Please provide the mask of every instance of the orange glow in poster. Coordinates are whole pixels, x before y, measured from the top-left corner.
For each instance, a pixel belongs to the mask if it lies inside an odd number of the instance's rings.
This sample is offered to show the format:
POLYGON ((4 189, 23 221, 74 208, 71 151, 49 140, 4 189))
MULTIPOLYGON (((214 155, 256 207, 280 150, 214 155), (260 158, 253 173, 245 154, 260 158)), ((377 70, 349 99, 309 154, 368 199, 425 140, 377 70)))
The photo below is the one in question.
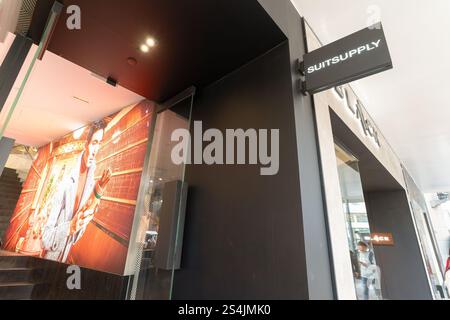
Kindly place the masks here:
POLYGON ((154 105, 146 101, 134 106, 126 108, 120 112, 72 133, 39 149, 38 155, 30 171, 5 236, 4 247, 8 250, 46 259, 116 274, 123 274, 127 255, 137 199, 147 146, 149 130, 154 110, 154 105))

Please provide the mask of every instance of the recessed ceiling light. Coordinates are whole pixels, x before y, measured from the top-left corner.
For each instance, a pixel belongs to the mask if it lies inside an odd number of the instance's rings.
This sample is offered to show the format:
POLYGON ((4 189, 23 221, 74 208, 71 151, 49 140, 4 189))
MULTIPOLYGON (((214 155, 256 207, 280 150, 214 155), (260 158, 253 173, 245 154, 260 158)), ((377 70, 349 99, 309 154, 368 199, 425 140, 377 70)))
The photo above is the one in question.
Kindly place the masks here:
POLYGON ((149 37, 148 39, 147 37, 146 44, 149 47, 154 47, 156 44, 156 42, 154 38, 149 37))
POLYGON ((144 44, 140 46, 140 50, 144 53, 148 53, 149 51, 149 47, 146 45, 144 44))

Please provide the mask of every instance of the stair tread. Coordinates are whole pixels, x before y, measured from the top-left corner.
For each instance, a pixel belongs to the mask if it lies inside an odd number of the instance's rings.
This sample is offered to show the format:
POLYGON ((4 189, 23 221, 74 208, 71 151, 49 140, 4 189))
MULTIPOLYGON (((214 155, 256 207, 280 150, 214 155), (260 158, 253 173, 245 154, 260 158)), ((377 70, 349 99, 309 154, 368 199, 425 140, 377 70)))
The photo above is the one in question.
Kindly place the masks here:
POLYGON ((0 272, 5 271, 31 271, 35 270, 33 268, 19 267, 5 268, 7 267, 0 267, 0 272))
POLYGON ((9 287, 18 287, 35 286, 36 284, 37 283, 27 282, 13 282, 9 283, 7 282, 3 282, 5 283, 0 283, 0 288, 9 287))
POLYGON ((0 250, 0 257, 2 256, 11 257, 9 256, 18 257, 28 257, 23 255, 22 255, 18 253, 6 251, 4 250, 0 250))

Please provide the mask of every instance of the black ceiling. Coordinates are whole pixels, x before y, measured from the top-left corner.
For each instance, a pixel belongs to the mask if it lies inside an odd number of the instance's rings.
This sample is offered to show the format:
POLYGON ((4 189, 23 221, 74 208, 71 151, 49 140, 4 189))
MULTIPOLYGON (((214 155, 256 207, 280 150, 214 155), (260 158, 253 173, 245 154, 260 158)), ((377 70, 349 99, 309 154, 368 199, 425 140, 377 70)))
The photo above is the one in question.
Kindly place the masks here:
MULTIPOLYGON (((256 0, 61 0, 66 5, 76 4, 81 7, 82 19, 81 31, 71 31, 66 26, 67 15, 64 10, 49 46, 49 50, 75 63, 104 77, 112 76, 118 80, 119 84, 149 99, 161 102, 192 85, 202 87, 223 76, 287 39, 256 0), (147 54, 140 53, 139 47, 145 40, 147 36, 153 36, 158 42, 157 47, 147 54), (135 57, 139 63, 133 67, 127 64, 127 57, 135 57)), ((35 40, 39 40, 49 12, 54 0, 38 0, 29 35, 35 40)))

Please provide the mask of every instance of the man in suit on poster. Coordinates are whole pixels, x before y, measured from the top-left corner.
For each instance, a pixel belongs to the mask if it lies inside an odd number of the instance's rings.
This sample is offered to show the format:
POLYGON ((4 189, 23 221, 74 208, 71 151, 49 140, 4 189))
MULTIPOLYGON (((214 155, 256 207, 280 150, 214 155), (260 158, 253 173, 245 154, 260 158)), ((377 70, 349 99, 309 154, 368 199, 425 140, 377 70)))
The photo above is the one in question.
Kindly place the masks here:
POLYGON ((53 200, 54 202, 46 223, 43 228, 41 245, 43 250, 42 256, 47 259, 65 263, 72 247, 77 241, 81 239, 88 225, 94 217, 105 188, 111 177, 111 171, 108 169, 104 171, 99 181, 95 183, 94 176, 96 168, 96 157, 103 139, 106 125, 104 121, 94 123, 91 127, 86 144, 83 152, 70 174, 60 185, 58 191, 53 200))

